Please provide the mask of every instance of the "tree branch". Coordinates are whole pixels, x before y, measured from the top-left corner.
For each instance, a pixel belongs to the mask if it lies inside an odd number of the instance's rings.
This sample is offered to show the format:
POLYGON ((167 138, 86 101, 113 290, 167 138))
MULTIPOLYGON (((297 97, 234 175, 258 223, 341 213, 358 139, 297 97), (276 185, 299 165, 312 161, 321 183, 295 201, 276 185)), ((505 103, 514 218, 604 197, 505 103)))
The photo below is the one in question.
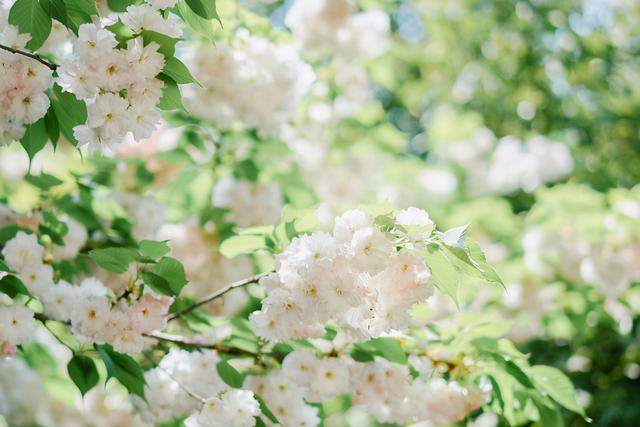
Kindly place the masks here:
POLYGON ((260 279, 268 274, 272 273, 272 271, 268 271, 230 284, 225 287, 210 294, 200 300, 169 316, 167 321, 171 321, 189 313, 195 309, 212 301, 222 296, 233 289, 245 286, 252 283, 257 283, 260 279))
POLYGON ((22 55, 28 57, 37 61, 46 66, 53 71, 57 70, 57 65, 49 62, 41 57, 39 55, 24 51, 0 44, 0 49, 2 49, 12 53, 22 55))
POLYGON ((257 354, 238 348, 230 347, 214 344, 203 343, 195 340, 190 340, 178 335, 174 335, 160 332, 151 333, 143 334, 144 336, 158 340, 175 344, 182 347, 190 347, 215 350, 219 353, 222 353, 232 355, 238 355, 256 357, 257 354))

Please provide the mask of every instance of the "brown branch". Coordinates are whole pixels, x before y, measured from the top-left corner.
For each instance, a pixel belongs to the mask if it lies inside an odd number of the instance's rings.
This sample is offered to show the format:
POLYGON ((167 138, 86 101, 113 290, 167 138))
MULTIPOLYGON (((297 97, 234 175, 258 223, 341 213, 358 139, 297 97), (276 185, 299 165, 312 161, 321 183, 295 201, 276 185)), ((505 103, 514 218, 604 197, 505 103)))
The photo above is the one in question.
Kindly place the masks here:
POLYGON ((202 349, 208 349, 215 350, 219 353, 234 355, 256 357, 257 354, 239 348, 231 347, 215 344, 209 344, 194 340, 187 339, 181 336, 158 332, 143 334, 144 336, 158 340, 171 343, 183 347, 190 347, 202 349))
POLYGON ((12 53, 22 55, 28 57, 37 61, 46 66, 53 71, 57 70, 57 65, 49 62, 41 57, 39 55, 24 51, 0 44, 0 49, 2 49, 12 53))
POLYGON ((222 296, 233 289, 245 286, 252 283, 256 283, 263 277, 272 272, 270 271, 252 276, 230 284, 225 287, 210 294, 200 300, 169 316, 167 321, 171 321, 184 315, 189 313, 195 309, 212 301, 222 296))

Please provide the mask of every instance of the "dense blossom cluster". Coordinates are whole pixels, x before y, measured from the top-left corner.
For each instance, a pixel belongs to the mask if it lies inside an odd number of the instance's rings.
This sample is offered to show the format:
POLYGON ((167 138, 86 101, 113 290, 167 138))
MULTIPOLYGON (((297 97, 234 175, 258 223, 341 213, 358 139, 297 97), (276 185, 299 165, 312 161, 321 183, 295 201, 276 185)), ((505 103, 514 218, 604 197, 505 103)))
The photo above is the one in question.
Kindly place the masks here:
POLYGON ((439 425, 461 420, 468 413, 483 404, 487 398, 486 393, 477 388, 466 388, 455 382, 436 377, 420 376, 412 380, 408 366, 396 364, 383 359, 378 359, 370 363, 358 363, 347 357, 328 357, 320 359, 312 352, 307 350, 297 350, 287 355, 280 370, 275 370, 264 376, 251 376, 245 380, 244 386, 264 397, 268 407, 272 410, 282 425, 296 425, 314 427, 319 424, 318 410, 304 402, 324 402, 345 393, 353 394, 353 404, 356 410, 361 409, 381 422, 405 423, 410 422, 428 422, 439 425))
MULTIPOLYGON (((429 270, 420 256, 412 248, 404 247, 397 251, 395 237, 385 234, 364 211, 352 210, 336 219, 333 234, 319 232, 295 238, 288 248, 276 257, 276 272, 262 279, 261 283, 267 289, 268 295, 263 301, 261 311, 252 314, 251 323, 255 331, 260 335, 273 340, 280 341, 292 338, 317 337, 324 333, 324 324, 331 319, 341 326, 352 329, 362 336, 377 336, 392 329, 403 329, 409 325, 408 308, 430 296, 432 292, 429 270)), ((430 228, 432 224, 427 213, 415 208, 399 212, 395 220, 397 224, 430 228)), ((428 238, 428 234, 406 237, 428 238)))
POLYGON ((252 392, 245 390, 234 390, 222 381, 216 371, 216 364, 221 360, 215 351, 191 352, 173 349, 165 356, 157 367, 145 372, 146 388, 146 402, 136 398, 136 405, 141 409, 144 420, 155 424, 170 421, 175 417, 180 417, 189 413, 193 413, 184 423, 189 427, 220 427, 224 426, 249 427, 255 425, 254 417, 260 414, 259 406, 252 392))
MULTIPOLYGON (((20 138, 24 135, 26 125, 35 123, 45 115, 50 104, 49 98, 44 92, 52 86, 52 70, 36 60, 0 49, 0 146, 20 138)), ((16 26, 8 24, 6 13, 0 6, 0 44, 16 49, 25 49, 25 45, 32 37, 28 34, 20 34, 16 26)))
POLYGON ((364 12, 358 12, 356 2, 352 0, 322 0, 314 1, 296 0, 288 11, 285 23, 289 26, 296 37, 300 39, 306 50, 322 54, 329 52, 350 58, 354 56, 373 57, 380 55, 386 51, 390 43, 389 38, 390 24, 388 15, 382 11, 372 10, 364 12))
MULTIPOLYGON (((106 29, 99 23, 80 25, 78 38, 73 45, 74 57, 61 65, 58 82, 62 88, 87 102, 87 123, 74 128, 74 134, 80 145, 87 145, 89 150, 114 150, 116 144, 120 144, 127 133, 131 132, 136 139, 149 137, 159 121, 160 116, 156 106, 162 95, 163 82, 156 78, 164 66, 165 60, 163 55, 158 52, 159 44, 152 42, 145 46, 141 36, 128 41, 126 48, 120 49, 114 33, 106 29)), ((144 27, 146 16, 156 16, 160 23, 165 22, 158 12, 147 6, 132 6, 120 19, 138 33, 142 28, 164 30, 161 25, 144 27)))
POLYGON ((439 148, 444 156, 451 159, 464 168, 467 178, 466 182, 469 192, 476 195, 497 194, 506 194, 521 190, 527 192, 532 192, 543 184, 558 181, 572 172, 574 165, 573 159, 567 146, 559 142, 552 141, 542 136, 535 136, 524 142, 515 137, 509 136, 497 140, 492 132, 484 127, 477 130, 469 140, 455 142, 439 148))
POLYGON ((229 129, 238 119, 250 128, 256 128, 261 136, 273 136, 279 134, 281 126, 286 123, 293 117, 296 107, 302 96, 306 93, 315 77, 310 66, 301 61, 295 48, 287 45, 275 45, 265 39, 245 34, 241 32, 237 38, 237 43, 230 47, 222 44, 198 49, 190 60, 191 70, 203 87, 190 86, 185 93, 188 108, 193 114, 210 119, 222 129, 229 129))
MULTIPOLYGON (((119 351, 133 354, 139 352, 149 341, 142 334, 163 328, 172 298, 154 295, 148 291, 133 303, 118 298, 96 278, 87 278, 78 285, 73 285, 63 280, 54 283, 52 266, 43 262, 46 250, 39 243, 35 234, 30 234, 20 231, 14 238, 7 242, 2 253, 7 264, 18 273, 20 278, 32 295, 40 299, 43 305, 45 315, 62 322, 70 322, 74 332, 78 338, 88 342, 109 343, 119 351)), ((2 308, 0 312, 5 326, 0 334, 0 340, 16 346, 29 340, 35 328, 34 314, 32 310, 17 302, 7 308, 2 308)), ((76 237, 84 238, 83 233, 76 233, 76 237)), ((74 235, 69 233, 69 240, 74 239, 74 235)), ((79 247, 72 242, 71 246, 79 247)))
POLYGON ((632 284, 640 279, 640 267, 637 261, 640 256, 640 238, 638 226, 640 217, 640 200, 631 193, 619 195, 609 208, 605 206, 602 199, 595 193, 584 188, 566 186, 543 192, 541 204, 531 215, 531 224, 523 238, 524 260, 529 269, 542 277, 551 278, 557 275, 572 281, 594 284, 604 295, 615 298, 623 294, 632 284), (536 220, 538 212, 552 209, 560 203, 568 191, 578 194, 582 192, 583 198, 574 209, 573 215, 563 218, 536 220))

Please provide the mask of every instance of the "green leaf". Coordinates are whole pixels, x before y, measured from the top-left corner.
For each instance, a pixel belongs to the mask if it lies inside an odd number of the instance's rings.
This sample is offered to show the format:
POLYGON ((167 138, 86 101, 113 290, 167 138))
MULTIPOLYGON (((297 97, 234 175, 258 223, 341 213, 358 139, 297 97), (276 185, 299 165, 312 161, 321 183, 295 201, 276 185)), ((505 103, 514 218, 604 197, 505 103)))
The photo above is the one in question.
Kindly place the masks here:
POLYGON ((220 377, 225 383, 234 388, 241 388, 243 383, 243 375, 239 373, 236 369, 225 360, 221 360, 216 366, 216 369, 220 377))
POLYGON ((210 20, 203 18, 195 13, 187 4, 185 0, 178 0, 177 5, 177 9, 178 13, 189 27, 195 32, 211 42, 213 42, 215 38, 215 34, 213 30, 212 23, 210 20))
POLYGON ((528 369, 529 374, 531 375, 537 388, 546 393, 554 400, 565 408, 584 416, 584 409, 577 403, 575 390, 573 385, 567 376, 561 371, 555 368, 547 366, 537 365, 528 369))
POLYGON ((33 231, 27 228, 16 225, 11 225, 4 227, 0 228, 0 244, 3 244, 15 237, 18 232, 23 231, 28 234, 33 233, 33 231))
POLYGON ((7 272, 12 273, 14 272, 1 258, 0 261, 0 271, 3 272, 7 272))
POLYGON ((154 273, 150 272, 143 272, 142 277, 145 284, 150 287, 155 291, 162 294, 170 296, 176 295, 173 291, 168 281, 162 277, 154 273))
POLYGON ((168 282, 169 286, 173 293, 173 295, 178 295, 182 289, 188 282, 185 276, 184 267, 177 259, 165 256, 159 260, 155 267, 154 273, 168 282))
POLYGON ((107 0, 107 3, 109 7, 109 9, 115 12, 125 12, 128 6, 137 3, 133 0, 107 0))
POLYGON ((130 356, 115 351, 110 344, 106 344, 102 345, 94 344, 95 349, 97 350, 107 369, 107 374, 108 378, 115 378, 131 393, 138 395, 144 399, 144 389, 145 381, 143 372, 138 363, 130 356))
POLYGON ((89 254, 90 258, 95 261, 97 265, 106 270, 116 273, 122 273, 127 272, 129 263, 133 262, 139 256, 136 250, 132 248, 106 248, 104 249, 98 249, 90 251, 89 254))
POLYGON ((185 0, 188 6, 198 15, 206 19, 215 19, 221 22, 218 14, 216 8, 216 0, 185 0))
POLYGON ((382 357, 392 362, 400 364, 407 364, 407 356, 397 340, 391 337, 380 337, 382 338, 377 338, 361 343, 354 344, 356 350, 373 355, 382 357))
POLYGON ((450 296, 457 304, 458 274, 451 262, 440 248, 436 245, 428 245, 427 251, 423 252, 423 256, 427 265, 430 269, 435 286, 441 291, 450 296))
POLYGON ((267 246, 264 236, 248 235, 239 235, 237 236, 233 236, 223 241, 219 248, 221 255, 222 253, 225 257, 232 258, 241 254, 251 253, 260 249, 265 249, 267 246))
POLYGON ((52 143, 55 149, 56 148, 60 133, 60 131, 57 118, 56 117, 54 108, 50 107, 47 112, 44 118, 46 131, 49 139, 52 143))
POLYGON ((21 280, 17 277, 13 275, 5 275, 0 281, 0 292, 1 292, 7 295, 11 298, 15 298, 19 294, 25 295, 30 297, 32 296, 26 287, 21 280))
POLYGON ((262 414, 266 416, 271 422, 275 424, 279 424, 280 423, 273 413, 268 407, 264 401, 258 394, 254 394, 254 396, 259 403, 262 414))
POLYGON ((169 37, 163 34, 152 31, 142 31, 141 35, 142 35, 145 46, 153 42, 157 43, 159 46, 158 51, 164 55, 167 59, 173 57, 175 53, 175 45, 180 40, 169 37))
POLYGON ((181 84, 196 83, 201 86, 201 85, 192 75, 186 65, 176 58, 175 57, 171 57, 166 59, 165 65, 162 72, 172 78, 176 83, 181 84))
POLYGON ((181 110, 186 111, 182 101, 181 93, 176 83, 172 78, 161 73, 158 76, 158 78, 164 81, 163 95, 159 102, 158 107, 162 110, 181 110))
POLYGON ((563 417, 558 407, 556 407, 547 399, 541 397, 541 396, 531 393, 530 395, 534 403, 538 410, 539 416, 538 424, 542 427, 564 427, 565 425, 563 417))
POLYGON ((157 259, 169 253, 170 249, 166 241, 162 241, 142 240, 139 244, 140 253, 144 256, 154 259, 157 259))
POLYGON ((37 176, 29 174, 24 177, 25 181, 38 188, 43 191, 47 191, 56 186, 63 184, 65 182, 54 176, 44 173, 44 172, 37 176))
POLYGON ((16 0, 9 12, 9 23, 17 26, 20 33, 26 33, 31 35, 31 39, 26 45, 27 48, 34 51, 41 47, 48 37, 51 31, 52 22, 51 19, 37 0, 16 0))
POLYGON ((492 266, 487 262, 484 254, 479 245, 475 242, 469 239, 467 239, 466 247, 469 255, 475 262, 479 267, 482 272, 483 278, 488 281, 500 284, 502 287, 506 289, 506 287, 504 283, 498 274, 492 266))
POLYGON ((245 159, 235 164, 233 170, 233 174, 235 178, 247 180, 252 182, 256 182, 259 174, 259 171, 254 161, 250 159, 245 159))
POLYGON ((76 385, 83 396, 99 382, 99 375, 93 359, 86 356, 78 355, 74 355, 67 365, 67 370, 70 377, 76 385))
POLYGON ((40 0, 40 4, 47 14, 53 19, 55 19, 64 25, 68 27, 69 25, 69 19, 67 13, 67 9, 66 5, 63 0, 40 0))
POLYGON ((27 153, 30 161, 31 161, 38 152, 44 148, 48 139, 47 131, 45 125, 45 119, 43 118, 34 123, 26 126, 26 130, 24 135, 19 141, 27 153))
POLYGON ((83 101, 77 100, 73 94, 67 92, 63 92, 59 85, 54 85, 53 89, 48 93, 59 127, 59 131, 72 145, 77 145, 78 141, 73 134, 73 128, 78 125, 86 123, 87 117, 87 112, 86 105, 83 101))

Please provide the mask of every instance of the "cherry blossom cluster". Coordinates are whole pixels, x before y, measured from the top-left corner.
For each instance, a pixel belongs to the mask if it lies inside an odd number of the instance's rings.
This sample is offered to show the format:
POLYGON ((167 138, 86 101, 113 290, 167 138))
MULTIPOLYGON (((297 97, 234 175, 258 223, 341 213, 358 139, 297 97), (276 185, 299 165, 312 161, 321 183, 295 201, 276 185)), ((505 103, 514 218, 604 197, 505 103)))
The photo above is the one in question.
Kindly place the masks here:
POLYGON ((283 197, 281 189, 277 184, 264 182, 253 183, 245 180, 240 180, 229 177, 220 180, 215 184, 212 195, 212 205, 229 209, 229 219, 241 227, 277 223, 280 219, 283 203, 283 197), (254 208, 260 205, 260 209, 254 208))
MULTIPOLYGON (((561 219, 554 217, 554 221, 535 223, 528 228, 523 238, 524 262, 530 270, 544 278, 552 278, 557 275, 577 283, 583 282, 593 284, 607 297, 618 298, 634 283, 640 280, 640 237, 637 226, 640 215, 640 199, 634 197, 629 193, 618 200, 609 208, 599 207, 597 200, 566 217, 561 219)), ((562 194, 562 187, 556 187, 560 197, 562 194)), ((548 190, 551 195, 553 190, 548 190)))
MULTIPOLYGON (((77 39, 73 42, 73 56, 59 67, 57 83, 66 91, 70 92, 87 103, 87 123, 74 127, 74 135, 81 146, 86 145, 90 151, 97 150, 113 150, 130 131, 136 140, 149 137, 160 119, 160 113, 156 107, 162 96, 163 81, 156 77, 164 67, 165 61, 164 56, 158 52, 159 45, 153 41, 145 46, 142 36, 129 40, 125 48, 119 48, 115 34, 107 29, 99 21, 91 24, 84 24, 80 26, 77 39)), ((178 35, 175 25, 164 19, 159 12, 148 5, 129 6, 126 13, 120 16, 121 21, 137 34, 144 30, 150 30, 169 35, 178 35)))
POLYGON ((255 425, 254 417, 260 414, 259 404, 251 391, 231 389, 219 376, 216 371, 216 364, 221 360, 215 351, 189 352, 184 350, 172 349, 161 361, 157 367, 145 372, 146 387, 145 392, 146 402, 136 397, 135 402, 145 420, 154 424, 171 421, 174 417, 180 417, 189 413, 193 413, 185 422, 186 427, 251 427, 255 425))
POLYGON ((347 58, 358 57, 375 57, 384 53, 390 45, 390 24, 388 15, 384 11, 372 10, 358 12, 355 0, 319 0, 311 2, 304 0, 296 0, 288 12, 285 21, 286 25, 291 28, 294 35, 303 43, 305 50, 322 54, 329 53, 347 58))
MULTIPOLYGON (((63 280, 54 283, 53 268, 43 261, 45 254, 44 246, 40 245, 35 234, 30 234, 20 231, 15 237, 7 242, 2 253, 7 264, 14 270, 32 295, 40 299, 43 305, 44 314, 50 318, 63 322, 70 322, 73 331, 80 340, 91 342, 112 344, 117 351, 133 354, 142 350, 150 341, 143 334, 164 328, 166 322, 166 316, 173 299, 168 297, 155 295, 148 290, 134 302, 116 298, 112 291, 95 278, 84 279, 79 285, 73 285, 63 280)), ((10 307, 1 309, 3 330, 0 334, 0 341, 5 341, 12 345, 20 344, 29 340, 35 328, 34 311, 18 302, 14 302, 10 307)))
MULTIPOLYGON (((45 115, 50 105, 49 99, 44 92, 52 86, 52 70, 36 60, 0 49, 0 112, 0 146, 22 137, 25 132, 25 125, 35 123, 45 115)), ((16 49, 25 50, 25 44, 32 38, 29 34, 20 34, 16 26, 8 24, 4 10, 0 7, 0 44, 16 49)))
POLYGON ((296 350, 286 355, 281 369, 275 370, 264 376, 249 376, 243 385, 264 397, 265 403, 283 425, 318 426, 320 421, 317 408, 304 402, 323 402, 345 393, 352 394, 354 409, 361 409, 381 422, 392 422, 404 424, 408 422, 428 422, 439 425, 458 421, 487 401, 487 392, 475 387, 467 388, 454 381, 447 381, 441 378, 420 375, 412 380, 408 366, 393 363, 381 358, 369 363, 359 363, 346 356, 318 358, 313 352, 306 350, 296 350))
POLYGON ((240 120, 249 128, 256 128, 261 136, 274 136, 279 134, 281 126, 286 123, 293 117, 296 107, 302 96, 306 93, 315 77, 310 66, 301 61, 294 46, 272 44, 268 40, 239 32, 233 47, 220 44, 197 49, 189 62, 190 68, 203 87, 190 86, 185 88, 185 98, 190 112, 197 115, 211 120, 222 129, 229 129, 235 121, 240 120))
MULTIPOLYGON (((291 338, 318 337, 323 335, 325 323, 330 320, 365 337, 375 337, 392 329, 402 329, 409 326, 410 317, 407 311, 411 306, 427 299, 432 293, 431 274, 423 260, 411 246, 397 246, 398 236, 387 234, 363 211, 352 209, 336 219, 333 234, 319 232, 295 238, 287 248, 276 257, 276 271, 260 280, 268 293, 262 304, 262 309, 252 314, 250 320, 254 331, 261 336, 276 341, 283 341, 291 338)), ((433 223, 426 212, 415 208, 398 212, 394 222, 401 226, 431 227, 433 223)), ((418 239, 429 237, 425 235, 405 235, 399 238, 418 239)))
POLYGON ((466 180, 469 192, 474 195, 505 194, 520 190, 532 192, 544 184, 560 180, 572 172, 574 167, 574 162, 569 149, 564 143, 550 140, 540 135, 530 138, 526 142, 512 136, 504 137, 498 140, 490 130, 483 128, 477 130, 470 139, 451 143, 437 149, 443 155, 463 167, 467 176, 466 180))

